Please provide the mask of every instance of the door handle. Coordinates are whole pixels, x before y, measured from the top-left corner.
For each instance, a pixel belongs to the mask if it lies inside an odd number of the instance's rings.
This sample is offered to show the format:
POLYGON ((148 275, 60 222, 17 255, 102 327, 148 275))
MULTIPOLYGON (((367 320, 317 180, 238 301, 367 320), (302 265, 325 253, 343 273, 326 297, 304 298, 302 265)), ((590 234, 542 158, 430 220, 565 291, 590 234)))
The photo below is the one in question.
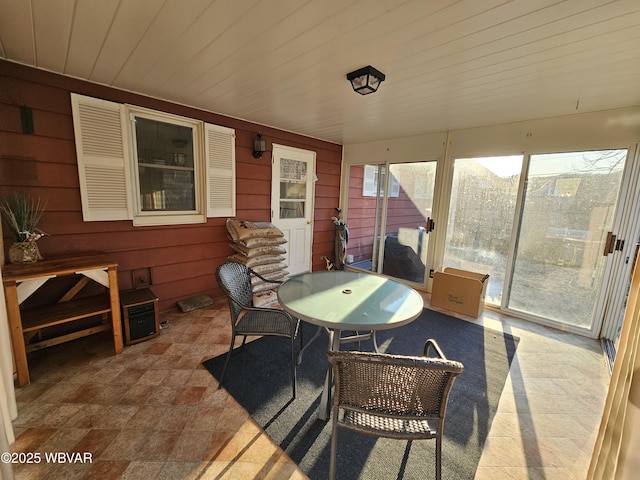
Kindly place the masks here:
POLYGON ((427 234, 435 229, 435 223, 433 219, 429 217, 427 217, 426 221, 426 225, 425 230, 427 234))
POLYGON ((603 253, 603 256, 607 256, 613 252, 615 248, 616 242, 616 235, 614 235, 610 230, 607 234, 607 236, 603 253))

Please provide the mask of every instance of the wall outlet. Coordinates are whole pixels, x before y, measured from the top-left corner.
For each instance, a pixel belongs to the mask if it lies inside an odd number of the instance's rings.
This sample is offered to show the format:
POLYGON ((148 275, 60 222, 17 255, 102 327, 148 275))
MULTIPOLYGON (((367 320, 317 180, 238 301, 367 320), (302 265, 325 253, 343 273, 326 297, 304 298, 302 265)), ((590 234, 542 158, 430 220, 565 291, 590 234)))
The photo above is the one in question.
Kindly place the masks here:
POLYGON ((133 289, 137 289, 146 288, 152 285, 151 270, 150 268, 142 268, 139 269, 132 270, 133 289))

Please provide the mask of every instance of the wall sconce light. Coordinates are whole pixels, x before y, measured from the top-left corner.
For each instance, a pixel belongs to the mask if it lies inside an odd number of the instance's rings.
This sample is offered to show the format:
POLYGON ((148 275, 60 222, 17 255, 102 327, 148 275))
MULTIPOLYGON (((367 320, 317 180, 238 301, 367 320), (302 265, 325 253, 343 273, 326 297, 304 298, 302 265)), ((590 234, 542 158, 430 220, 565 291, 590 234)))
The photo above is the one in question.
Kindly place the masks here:
POLYGON ((34 127, 33 113, 31 108, 24 105, 20 107, 20 111, 22 128, 22 132, 25 134, 35 134, 34 127))
POLYGON ((362 95, 365 95, 376 92, 381 82, 385 80, 385 75, 370 65, 347 74, 347 78, 350 82, 354 91, 362 95))
POLYGON ((262 139, 262 134, 258 132, 256 139, 254 140, 253 155, 254 158, 261 158, 263 154, 266 150, 266 143, 264 139, 262 139))

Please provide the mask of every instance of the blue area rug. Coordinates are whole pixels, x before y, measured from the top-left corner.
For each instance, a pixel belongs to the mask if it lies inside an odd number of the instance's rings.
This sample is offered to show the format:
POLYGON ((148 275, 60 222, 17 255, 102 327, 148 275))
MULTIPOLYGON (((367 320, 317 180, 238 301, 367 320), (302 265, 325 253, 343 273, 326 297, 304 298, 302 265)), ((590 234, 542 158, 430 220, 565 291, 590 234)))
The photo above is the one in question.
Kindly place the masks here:
MULTIPOLYGON (((378 342, 381 351, 394 354, 421 355, 426 338, 434 338, 448 358, 462 362, 466 369, 456 380, 449 399, 444 431, 442 479, 466 480, 473 479, 509 370, 519 338, 489 329, 433 311, 425 309, 420 317, 408 325, 391 330, 378 332, 378 342)), ((271 337, 259 339, 234 352, 224 385, 229 392, 300 467, 313 480, 327 479, 328 474, 331 422, 318 420, 317 411, 327 366, 326 351, 329 337, 324 333, 305 351, 303 360, 297 371, 298 393, 296 400, 291 400, 289 340, 271 337)), ((341 430, 338 439, 337 475, 339 479, 434 479, 435 441, 405 441, 376 438, 341 430)), ((222 355, 203 364, 216 378, 220 375, 224 359, 222 355)), ((311 338, 317 327, 303 323, 305 341, 311 338)), ((371 342, 362 342, 361 350, 371 350, 371 342)), ((343 344, 343 351, 352 346, 343 344)))

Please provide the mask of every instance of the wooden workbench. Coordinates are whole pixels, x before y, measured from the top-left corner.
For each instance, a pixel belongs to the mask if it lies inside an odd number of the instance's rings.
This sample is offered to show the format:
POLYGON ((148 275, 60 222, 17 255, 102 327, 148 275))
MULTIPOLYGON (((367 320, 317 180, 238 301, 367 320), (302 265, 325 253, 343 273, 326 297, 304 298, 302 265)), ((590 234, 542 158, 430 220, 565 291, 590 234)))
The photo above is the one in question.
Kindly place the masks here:
POLYGON ((104 253, 91 252, 64 256, 49 256, 43 260, 32 264, 8 264, 2 267, 3 282, 8 318, 17 376, 17 384, 21 387, 30 383, 27 352, 47 347, 106 330, 112 330, 115 353, 121 353, 123 346, 117 275, 117 264, 104 253), (20 305, 50 278, 68 275, 80 275, 80 281, 63 296, 57 303, 22 311, 20 305), (110 314, 111 322, 80 330, 32 344, 26 345, 25 336, 42 329, 98 315, 110 314), (103 294, 80 298, 73 298, 78 293, 90 279, 108 288, 108 294, 103 294))

